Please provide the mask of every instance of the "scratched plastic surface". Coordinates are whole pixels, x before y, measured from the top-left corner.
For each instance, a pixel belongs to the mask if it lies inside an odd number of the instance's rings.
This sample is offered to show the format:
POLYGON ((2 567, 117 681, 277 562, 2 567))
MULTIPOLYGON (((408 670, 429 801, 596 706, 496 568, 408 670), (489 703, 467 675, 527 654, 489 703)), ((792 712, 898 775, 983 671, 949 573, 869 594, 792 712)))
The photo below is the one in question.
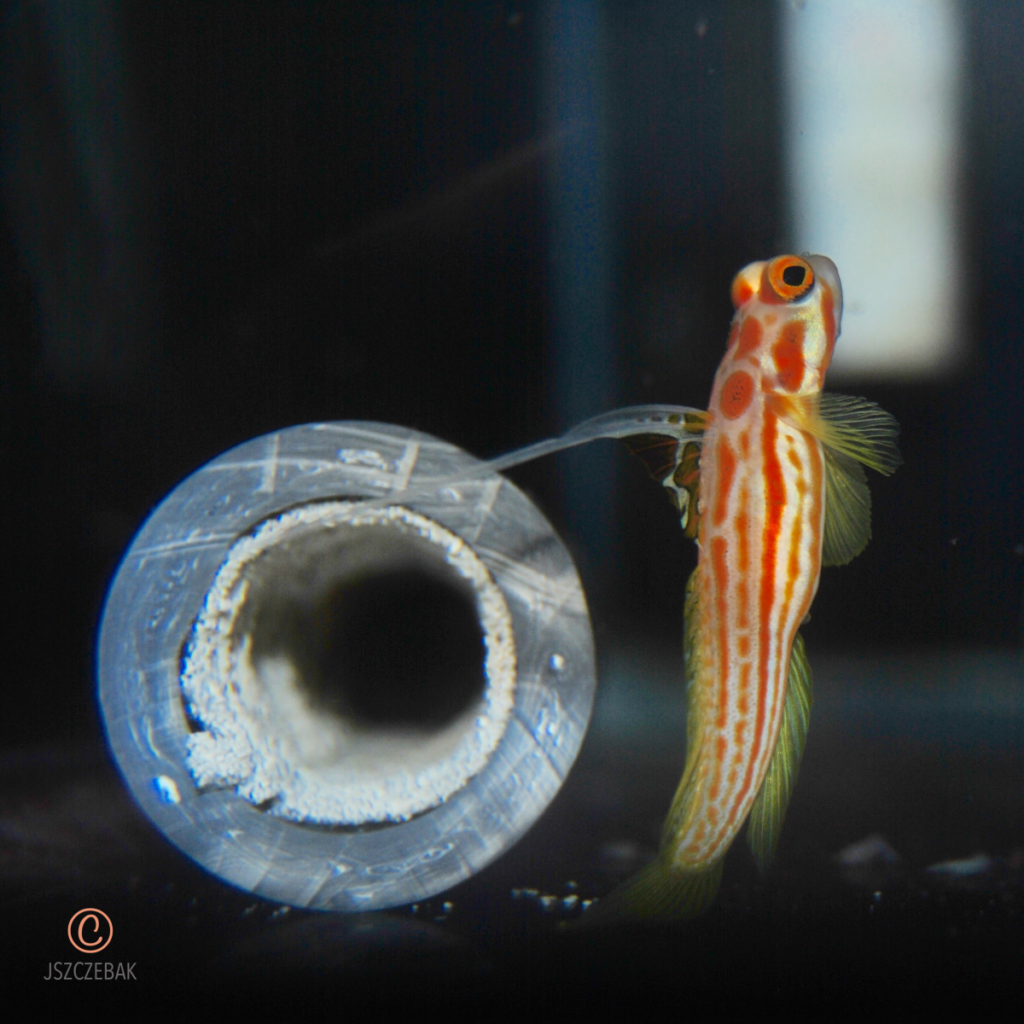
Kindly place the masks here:
POLYGON ((108 739, 132 794, 159 829, 183 851, 218 876, 255 894, 296 906, 337 910, 368 910, 422 900, 455 884, 493 860, 528 829, 558 791, 579 749, 591 711, 595 681, 592 639, 585 601, 572 561, 544 517, 515 486, 451 445, 408 429, 372 423, 324 423, 296 427, 252 440, 212 461, 176 487, 144 525, 122 562, 106 605, 99 646, 100 697, 108 739), (472 546, 491 572, 509 607, 518 652, 514 711, 500 743, 483 770, 444 803, 407 821, 367 830, 318 828, 270 817, 227 788, 197 789, 185 766, 188 729, 180 689, 181 651, 208 589, 232 542, 271 515, 298 504, 332 497, 396 500, 442 525, 472 546))

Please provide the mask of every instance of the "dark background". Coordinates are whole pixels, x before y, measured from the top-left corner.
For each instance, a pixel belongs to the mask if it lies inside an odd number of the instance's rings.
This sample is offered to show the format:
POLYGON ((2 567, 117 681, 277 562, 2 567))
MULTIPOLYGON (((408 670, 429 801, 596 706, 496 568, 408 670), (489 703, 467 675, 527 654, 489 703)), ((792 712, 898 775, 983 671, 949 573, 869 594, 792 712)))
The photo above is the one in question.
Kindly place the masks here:
MULTIPOLYGON (((425 430, 482 456, 495 455, 617 406, 656 401, 704 406, 728 330, 730 278, 744 263, 785 251, 776 6, 760 2, 579 5, 211 2, 200 4, 8 2, 0 4, 2 211, 0 232, 0 401, 8 639, 0 743, 8 752, 95 742, 101 734, 91 663, 104 592, 131 537, 151 509, 187 474, 231 446, 279 427, 325 419, 381 420, 425 430)), ((905 464, 892 479, 873 478, 874 539, 852 566, 826 571, 806 636, 811 657, 992 648, 1020 651, 1024 584, 1024 291, 1019 284, 1024 247, 1024 10, 1018 3, 965 4, 968 56, 962 188, 967 256, 968 357, 953 377, 849 386, 897 415, 905 464)), ((681 641, 682 584, 695 558, 668 506, 640 466, 606 442, 514 473, 558 527, 581 568, 602 660, 622 648, 675 652, 681 641)))
MULTIPOLYGON (((198 5, 76 4, 76 22, 58 5, 7 4, 4 9, 3 434, 9 573, 17 593, 9 652, 13 675, 36 680, 22 709, 2 725, 10 741, 53 733, 52 703, 63 708, 60 732, 94 728, 87 675, 102 596, 120 555, 147 512, 185 475, 234 444, 283 426, 323 419, 365 419, 413 425, 482 455, 499 454, 617 405, 659 401, 704 406, 728 327, 728 283, 742 264, 783 250, 776 25, 772 5, 729 3, 711 18, 699 3, 610 5, 587 70, 598 85, 597 111, 550 100, 554 42, 571 52, 574 24, 556 37, 552 12, 530 5, 216 3, 198 5), (583 366, 603 360, 607 371, 567 382, 566 331, 559 321, 559 185, 571 179, 579 150, 595 155, 605 288, 580 300, 608 313, 584 340, 583 366)), ((985 4, 970 10, 964 194, 968 219, 969 361, 945 382, 866 382, 858 389, 898 416, 906 464, 892 480, 873 479, 875 538, 851 567, 825 573, 808 641, 817 646, 1020 645, 1024 555, 1022 298, 1018 278, 1024 229, 1024 87, 1018 6, 985 4)), ((682 581, 693 556, 643 469, 605 445, 603 454, 567 455, 519 474, 578 555, 600 638, 626 633, 676 643, 682 581), (558 484, 579 459, 603 459, 582 495, 558 484), (613 524, 590 537, 587 522, 605 517, 613 524)))

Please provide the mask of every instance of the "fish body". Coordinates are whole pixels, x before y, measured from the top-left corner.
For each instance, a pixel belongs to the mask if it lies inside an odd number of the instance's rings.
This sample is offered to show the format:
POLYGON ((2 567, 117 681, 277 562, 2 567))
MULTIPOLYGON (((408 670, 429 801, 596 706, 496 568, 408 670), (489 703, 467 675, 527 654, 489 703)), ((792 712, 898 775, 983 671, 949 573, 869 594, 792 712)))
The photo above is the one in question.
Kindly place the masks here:
POLYGON ((689 753, 688 800, 670 838, 674 865, 702 867, 722 856, 744 824, 764 780, 781 728, 793 642, 817 590, 820 575, 825 497, 824 461, 820 440, 780 416, 778 403, 820 394, 834 345, 843 297, 833 262, 823 257, 786 258, 752 264, 739 273, 732 292, 737 303, 728 348, 714 381, 701 457, 699 551, 697 575, 699 667, 692 684, 700 730, 689 753), (785 290, 807 296, 786 301, 772 286, 781 280, 779 263, 810 287, 785 290))
POLYGON ((808 615, 823 564, 843 564, 862 550, 870 535, 870 500, 861 463, 889 473, 899 464, 895 420, 868 401, 821 393, 841 322, 842 288, 836 267, 826 256, 782 256, 746 266, 731 287, 735 313, 724 358, 716 375, 707 414, 675 439, 675 467, 662 479, 699 547, 698 565, 688 585, 686 598, 687 754, 683 776, 663 829, 662 847, 655 862, 594 907, 593 920, 627 917, 686 918, 704 910, 717 892, 724 856, 746 822, 755 859, 763 870, 771 859, 802 755, 811 705, 811 678, 798 628, 808 615), (699 475, 692 469, 699 443, 699 475))

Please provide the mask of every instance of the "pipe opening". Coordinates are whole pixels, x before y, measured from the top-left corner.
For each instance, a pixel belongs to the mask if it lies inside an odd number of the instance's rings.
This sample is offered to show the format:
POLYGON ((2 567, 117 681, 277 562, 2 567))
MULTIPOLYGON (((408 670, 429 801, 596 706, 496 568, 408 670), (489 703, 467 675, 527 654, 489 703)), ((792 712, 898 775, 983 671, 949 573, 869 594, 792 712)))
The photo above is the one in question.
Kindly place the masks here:
POLYGON ((310 705, 361 730, 397 728, 429 732, 441 729, 480 703, 485 689, 484 662, 485 648, 472 587, 419 541, 390 535, 382 539, 367 538, 342 547, 340 553, 320 552, 314 543, 297 556, 308 564, 296 565, 296 552, 286 552, 287 566, 266 555, 256 575, 267 579, 264 587, 250 585, 249 602, 258 602, 252 613, 252 657, 257 664, 268 658, 285 659, 295 666, 298 683, 310 705))
POLYGON ((515 692, 515 654, 508 606, 483 563, 461 539, 430 519, 399 506, 364 513, 342 501, 290 509, 237 542, 216 577, 194 628, 183 665, 182 686, 189 713, 200 729, 189 737, 189 767, 199 787, 234 785, 251 803, 274 814, 311 823, 352 824, 407 818, 444 800, 484 766, 503 734, 515 692))
POLYGON ((263 898, 321 910, 368 911, 421 901, 464 880, 510 847, 554 799, 579 749, 589 720, 595 680, 592 639, 586 602, 569 554, 539 510, 511 483, 452 445, 400 426, 361 422, 306 424, 252 439, 188 476, 153 512, 126 553, 106 600, 98 648, 99 697, 110 747, 135 799, 165 837, 215 876, 263 898), (417 655, 425 675, 412 682, 417 655))

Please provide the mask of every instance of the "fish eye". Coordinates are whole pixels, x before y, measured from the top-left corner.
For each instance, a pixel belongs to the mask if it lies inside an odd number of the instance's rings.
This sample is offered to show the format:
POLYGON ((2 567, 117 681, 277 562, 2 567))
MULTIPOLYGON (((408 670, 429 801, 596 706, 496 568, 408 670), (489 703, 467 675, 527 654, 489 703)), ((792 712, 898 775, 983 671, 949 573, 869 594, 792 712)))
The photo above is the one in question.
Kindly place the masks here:
POLYGON ((786 302, 791 302, 806 295, 814 284, 814 273, 807 261, 795 256, 782 256, 773 261, 767 269, 768 283, 779 298, 786 302))

